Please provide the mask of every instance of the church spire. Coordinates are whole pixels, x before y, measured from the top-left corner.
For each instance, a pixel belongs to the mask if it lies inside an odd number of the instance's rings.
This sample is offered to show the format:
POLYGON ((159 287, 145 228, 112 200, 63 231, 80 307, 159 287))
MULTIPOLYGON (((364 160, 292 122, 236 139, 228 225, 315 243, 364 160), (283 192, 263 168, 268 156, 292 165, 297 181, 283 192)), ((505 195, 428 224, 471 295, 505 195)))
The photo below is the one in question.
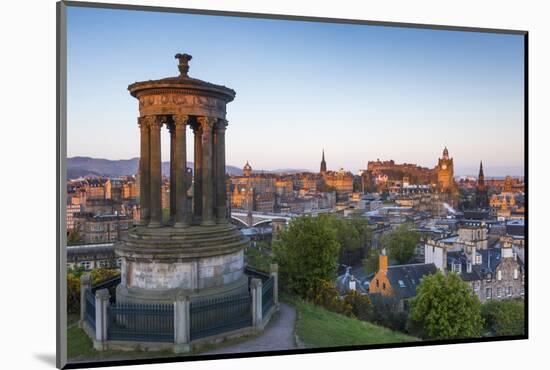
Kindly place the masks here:
POLYGON ((477 207, 481 209, 486 209, 488 206, 488 199, 487 188, 485 185, 484 178, 484 174, 482 161, 480 161, 480 165, 478 177, 477 181, 476 198, 477 207))
POLYGON ((478 183, 484 184, 484 174, 482 161, 480 161, 480 165, 478 179, 478 183))
POLYGON ((326 163, 325 159, 324 148, 322 151, 322 159, 320 167, 320 173, 325 173, 327 171, 326 167, 326 163))

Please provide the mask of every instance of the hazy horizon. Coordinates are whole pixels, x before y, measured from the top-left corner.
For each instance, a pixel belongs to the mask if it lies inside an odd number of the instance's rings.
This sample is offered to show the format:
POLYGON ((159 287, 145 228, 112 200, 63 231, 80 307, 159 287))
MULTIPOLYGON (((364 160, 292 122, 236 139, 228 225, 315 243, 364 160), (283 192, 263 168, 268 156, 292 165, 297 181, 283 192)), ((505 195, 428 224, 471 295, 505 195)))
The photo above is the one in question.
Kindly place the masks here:
MULTIPOLYGON (((227 164, 242 168, 247 159, 256 170, 291 168, 318 171, 322 152, 325 148, 329 170, 343 168, 355 173, 377 158, 433 168, 446 145, 455 164, 455 175, 476 175, 482 159, 486 176, 524 175, 523 36, 514 35, 306 22, 73 7, 68 6, 68 155, 110 159, 128 159, 139 155, 138 103, 126 90, 132 82, 178 75, 175 55, 178 51, 192 54, 189 76, 234 88, 237 93, 236 100, 228 105, 227 164)), ((163 130, 162 160, 169 160, 168 132, 163 130)), ((188 149, 188 159, 193 161, 193 153, 188 149)))
MULTIPOLYGON (((486 166, 484 163, 484 173, 485 177, 503 177, 508 175, 516 177, 520 176, 524 176, 524 170, 523 166, 514 167, 504 166, 500 167, 490 166, 486 166)), ((280 166, 272 168, 256 168, 253 161, 247 161, 251 164, 253 171, 267 171, 271 172, 279 170, 302 170, 310 172, 318 172, 320 168, 311 168, 289 167, 280 166)), ((462 176, 477 176, 479 171, 479 164, 478 167, 455 167, 454 172, 455 177, 462 176)), ((139 155, 128 158, 121 158, 117 159, 93 157, 91 156, 80 155, 69 157, 67 158, 86 157, 97 159, 115 161, 122 161, 135 159, 139 159, 139 155)), ((344 167, 344 170, 357 174, 361 170, 366 170, 367 166, 367 162, 365 162, 365 167, 354 169, 344 167)), ((244 164, 227 163, 226 165, 239 168, 243 168, 244 164)), ((341 168, 333 168, 332 169, 327 159, 327 164, 328 170, 338 171, 341 168)), ((434 168, 435 164, 432 166, 424 166, 422 167, 434 168)), ((163 162, 169 162, 169 160, 163 158, 163 162)), ((379 159, 383 161, 391 159, 379 159)))

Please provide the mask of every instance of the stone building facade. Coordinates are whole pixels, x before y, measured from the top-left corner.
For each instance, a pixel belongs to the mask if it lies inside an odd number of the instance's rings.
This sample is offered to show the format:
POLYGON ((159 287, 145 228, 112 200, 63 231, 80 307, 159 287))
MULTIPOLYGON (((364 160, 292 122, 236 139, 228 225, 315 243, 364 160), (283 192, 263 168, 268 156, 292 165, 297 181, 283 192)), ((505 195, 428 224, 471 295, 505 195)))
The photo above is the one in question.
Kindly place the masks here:
POLYGON ((427 240, 425 247, 425 263, 432 263, 444 273, 456 273, 469 284, 482 303, 491 300, 500 300, 516 298, 522 298, 524 294, 524 266, 507 235, 502 236, 496 244, 489 246, 487 225, 482 222, 467 222, 459 226, 457 235, 437 240, 427 240))
POLYGON ((74 215, 74 228, 80 236, 82 243, 105 243, 114 242, 126 236, 134 221, 130 215, 101 214, 97 215, 92 213, 80 213, 74 215))

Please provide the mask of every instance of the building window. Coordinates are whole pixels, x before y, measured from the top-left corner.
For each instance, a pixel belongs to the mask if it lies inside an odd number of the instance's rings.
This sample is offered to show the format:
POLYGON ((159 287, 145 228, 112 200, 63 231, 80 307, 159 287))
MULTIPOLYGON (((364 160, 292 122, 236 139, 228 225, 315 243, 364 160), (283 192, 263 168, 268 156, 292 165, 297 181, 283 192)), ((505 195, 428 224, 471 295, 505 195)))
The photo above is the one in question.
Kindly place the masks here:
POLYGON ((379 288, 379 281, 377 278, 376 283, 376 288, 379 288))
POLYGON ((382 285, 382 290, 385 290, 386 288, 386 286, 385 281, 382 285))
POLYGON ((98 263, 100 268, 105 268, 109 267, 110 264, 108 260, 102 260, 98 261, 98 263))
POLYGON ((514 270, 513 277, 514 279, 518 279, 519 273, 517 268, 515 269, 514 270))
POLYGON ((452 265, 452 271, 456 273, 461 273, 461 263, 457 263, 453 262, 452 265))
POLYGON ((486 288, 486 299, 489 300, 492 298, 492 292, 491 288, 486 288))
POLYGON ((79 263, 79 266, 84 268, 86 270, 90 270, 91 268, 91 262, 89 261, 83 261, 79 263))
POLYGON ((116 262, 117 267, 121 267, 122 261, 121 257, 120 259, 119 257, 116 262))
POLYGON ((502 271, 500 270, 498 271, 497 272, 497 280, 500 280, 498 281, 502 280, 502 271))
POLYGON ((511 297, 513 293, 513 289, 512 286, 509 286, 508 289, 508 296, 511 297))

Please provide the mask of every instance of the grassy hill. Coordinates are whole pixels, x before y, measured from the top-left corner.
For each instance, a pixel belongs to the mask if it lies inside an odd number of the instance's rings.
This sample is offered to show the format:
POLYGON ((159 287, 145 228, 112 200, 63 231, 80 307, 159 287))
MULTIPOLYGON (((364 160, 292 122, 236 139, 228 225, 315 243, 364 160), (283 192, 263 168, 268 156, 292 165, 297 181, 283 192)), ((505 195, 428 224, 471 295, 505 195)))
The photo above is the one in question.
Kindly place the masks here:
POLYGON ((344 346, 389 343, 400 343, 405 342, 418 341, 419 339, 414 337, 363 321, 355 319, 329 311, 321 307, 313 305, 298 298, 290 297, 285 295, 281 298, 297 310, 296 334, 307 348, 344 346))

